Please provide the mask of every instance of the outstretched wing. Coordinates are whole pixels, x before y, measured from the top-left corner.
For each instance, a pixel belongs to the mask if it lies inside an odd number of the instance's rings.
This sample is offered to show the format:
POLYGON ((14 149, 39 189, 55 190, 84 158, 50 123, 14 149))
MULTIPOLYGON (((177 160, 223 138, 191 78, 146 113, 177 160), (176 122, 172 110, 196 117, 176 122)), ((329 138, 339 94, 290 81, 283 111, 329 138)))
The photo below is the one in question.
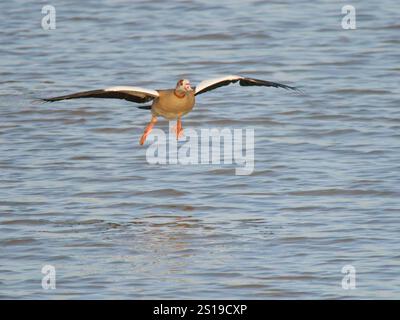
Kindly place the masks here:
POLYGON ((205 80, 199 83, 195 90, 195 95, 201 94, 215 89, 219 87, 226 86, 232 83, 239 82, 240 86, 263 86, 281 88, 288 90, 292 90, 299 91, 296 87, 294 87, 274 82, 263 80, 238 76, 234 75, 217 78, 205 80))
POLYGON ((144 103, 152 100, 158 97, 159 93, 155 90, 140 88, 141 87, 119 86, 111 87, 104 89, 88 91, 80 92, 68 95, 41 99, 44 101, 52 102, 57 101, 70 99, 85 98, 105 98, 122 99, 138 103, 144 103))

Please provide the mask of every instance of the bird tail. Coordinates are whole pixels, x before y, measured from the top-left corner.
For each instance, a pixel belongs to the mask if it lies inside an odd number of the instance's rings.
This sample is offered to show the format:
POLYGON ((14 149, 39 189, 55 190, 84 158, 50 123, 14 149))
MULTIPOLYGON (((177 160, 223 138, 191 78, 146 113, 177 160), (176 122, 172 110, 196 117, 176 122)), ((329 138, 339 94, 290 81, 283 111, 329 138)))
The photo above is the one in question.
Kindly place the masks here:
POLYGON ((152 106, 151 105, 147 105, 145 106, 137 106, 137 108, 147 110, 151 110, 152 106))

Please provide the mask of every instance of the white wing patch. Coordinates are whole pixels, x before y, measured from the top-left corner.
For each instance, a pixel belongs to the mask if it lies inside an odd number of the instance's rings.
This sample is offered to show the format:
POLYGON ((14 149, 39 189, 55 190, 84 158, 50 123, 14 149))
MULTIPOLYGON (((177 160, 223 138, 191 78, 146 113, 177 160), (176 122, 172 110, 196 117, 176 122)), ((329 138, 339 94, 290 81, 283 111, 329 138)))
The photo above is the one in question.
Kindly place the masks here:
POLYGON ((159 94, 156 90, 141 88, 142 87, 124 86, 113 86, 115 87, 110 87, 103 90, 106 91, 130 91, 139 93, 143 93, 147 95, 150 95, 158 98, 159 94))
POLYGON ((197 93, 208 87, 220 82, 228 80, 232 81, 234 80, 238 80, 242 78, 241 76, 233 75, 228 75, 230 76, 225 76, 217 78, 210 79, 202 81, 196 86, 196 90, 195 93, 197 93))

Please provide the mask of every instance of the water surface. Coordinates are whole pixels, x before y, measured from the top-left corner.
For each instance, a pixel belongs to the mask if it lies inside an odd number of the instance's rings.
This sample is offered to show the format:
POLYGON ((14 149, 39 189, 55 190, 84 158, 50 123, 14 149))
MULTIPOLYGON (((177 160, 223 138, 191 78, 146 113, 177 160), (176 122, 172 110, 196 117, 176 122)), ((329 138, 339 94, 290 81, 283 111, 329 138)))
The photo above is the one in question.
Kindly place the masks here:
MULTIPOLYGON (((57 11, 57 29, 46 31, 41 28, 41 8, 48 2, 20 0, 0 4, 0 298, 78 299, 213 298, 263 299, 332 298, 400 298, 399 208, 400 186, 399 171, 400 167, 399 22, 400 4, 394 0, 350 2, 357 8, 357 30, 343 30, 341 25, 343 1, 105 1, 50 1, 57 11), (204 79, 231 73, 297 85, 305 91, 306 95, 294 95, 279 89, 226 87, 200 96, 194 111, 184 118, 184 128, 253 128, 255 132, 255 170, 251 176, 235 176, 235 165, 149 165, 146 160, 146 148, 137 144, 150 115, 127 101, 87 99, 40 105, 31 101, 35 98, 118 85, 133 85, 152 88, 170 88, 181 77, 188 77, 194 84, 204 79), (56 268, 57 290, 43 290, 41 269, 48 263, 56 268), (342 290, 342 267, 350 264, 356 268, 356 290, 342 290)), ((157 127, 167 130, 167 121, 160 121, 157 127)))

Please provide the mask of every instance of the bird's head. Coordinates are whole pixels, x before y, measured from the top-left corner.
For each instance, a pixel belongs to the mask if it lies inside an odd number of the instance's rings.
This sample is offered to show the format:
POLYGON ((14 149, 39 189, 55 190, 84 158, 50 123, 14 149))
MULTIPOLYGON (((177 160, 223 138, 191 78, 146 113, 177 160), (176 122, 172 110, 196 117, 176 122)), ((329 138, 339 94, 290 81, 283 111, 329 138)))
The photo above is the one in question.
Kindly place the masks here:
POLYGON ((190 84, 190 81, 187 79, 182 79, 177 82, 176 89, 174 89, 178 92, 183 93, 189 92, 194 90, 193 89, 190 84))

